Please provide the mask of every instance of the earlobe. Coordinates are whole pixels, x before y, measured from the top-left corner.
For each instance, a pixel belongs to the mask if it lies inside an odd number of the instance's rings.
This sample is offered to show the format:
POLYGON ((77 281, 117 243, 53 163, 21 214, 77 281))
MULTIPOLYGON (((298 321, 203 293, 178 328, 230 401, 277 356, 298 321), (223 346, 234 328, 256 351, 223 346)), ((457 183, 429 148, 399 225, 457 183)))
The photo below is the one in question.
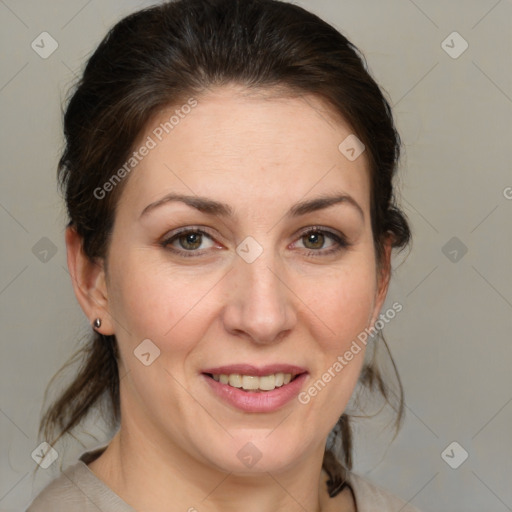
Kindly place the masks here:
POLYGON ((90 324, 99 332, 106 335, 114 334, 114 331, 109 310, 109 305, 103 260, 93 261, 83 252, 82 239, 73 226, 67 228, 65 236, 67 252, 67 263, 76 297, 90 324), (95 327, 94 322, 98 317, 101 321, 100 327, 95 327))

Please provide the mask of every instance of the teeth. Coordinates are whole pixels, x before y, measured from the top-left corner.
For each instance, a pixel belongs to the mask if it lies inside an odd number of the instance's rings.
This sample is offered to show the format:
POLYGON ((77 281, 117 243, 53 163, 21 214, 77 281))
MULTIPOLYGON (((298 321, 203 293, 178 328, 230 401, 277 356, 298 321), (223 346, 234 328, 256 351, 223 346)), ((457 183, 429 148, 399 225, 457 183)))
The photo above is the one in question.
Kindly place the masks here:
POLYGON ((256 376, 235 374, 225 375, 227 374, 212 375, 213 379, 223 384, 227 384, 234 387, 249 391, 269 391, 289 383, 292 379, 292 374, 277 373, 260 377, 256 376))
POLYGON ((249 390, 257 390, 259 387, 259 377, 255 376, 251 376, 243 375, 242 378, 242 389, 249 390))
POLYGON ((242 376, 238 374, 231 374, 229 377, 229 385, 233 387, 240 388, 242 387, 242 376))
POLYGON ((271 375, 267 376, 264 376, 259 378, 259 389, 264 390, 271 390, 275 389, 275 375, 271 375))

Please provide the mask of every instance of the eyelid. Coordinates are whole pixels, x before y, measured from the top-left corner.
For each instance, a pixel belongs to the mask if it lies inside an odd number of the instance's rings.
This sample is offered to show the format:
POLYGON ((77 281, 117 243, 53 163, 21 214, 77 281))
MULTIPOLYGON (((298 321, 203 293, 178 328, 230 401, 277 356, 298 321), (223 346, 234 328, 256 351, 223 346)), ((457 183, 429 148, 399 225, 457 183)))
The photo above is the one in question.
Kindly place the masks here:
POLYGON ((206 227, 202 226, 192 226, 194 225, 180 228, 167 233, 159 240, 159 244, 164 248, 172 251, 178 254, 189 253, 194 253, 194 255, 199 255, 203 253, 209 249, 204 250, 190 251, 181 250, 170 247, 171 243, 178 239, 182 235, 190 233, 199 233, 202 235, 207 237, 214 242, 218 243, 213 234, 210 233, 206 227))
MULTIPOLYGON (((307 252, 307 256, 316 256, 320 257, 335 253, 352 245, 343 233, 323 226, 314 225, 303 228, 296 236, 294 243, 310 233, 322 233, 335 242, 334 247, 327 249, 321 249, 315 250, 304 248, 307 252)), ((162 247, 175 253, 187 257, 201 256, 210 250, 208 249, 187 251, 182 249, 175 249, 169 246, 181 235, 189 233, 199 233, 205 236, 214 242, 219 243, 214 236, 209 232, 209 228, 202 226, 197 226, 191 225, 173 230, 170 235, 167 234, 162 237, 159 242, 162 247)))
POLYGON ((332 237, 341 239, 346 242, 346 236, 341 232, 323 226, 317 225, 313 225, 315 226, 310 226, 303 229, 299 232, 299 238, 300 238, 312 232, 321 232, 325 234, 331 235, 332 237))
POLYGON ((327 249, 314 250, 310 249, 304 249, 310 251, 306 254, 309 256, 316 256, 320 257, 334 254, 344 249, 350 248, 353 244, 348 241, 344 233, 325 227, 316 225, 318 226, 309 226, 301 231, 298 237, 300 239, 311 233, 322 233, 335 242, 334 247, 327 249))
POLYGON ((196 232, 201 233, 213 238, 213 235, 207 230, 211 229, 205 226, 198 226, 193 225, 189 226, 186 226, 172 230, 168 232, 162 237, 162 241, 168 240, 178 236, 182 234, 192 232, 196 232))

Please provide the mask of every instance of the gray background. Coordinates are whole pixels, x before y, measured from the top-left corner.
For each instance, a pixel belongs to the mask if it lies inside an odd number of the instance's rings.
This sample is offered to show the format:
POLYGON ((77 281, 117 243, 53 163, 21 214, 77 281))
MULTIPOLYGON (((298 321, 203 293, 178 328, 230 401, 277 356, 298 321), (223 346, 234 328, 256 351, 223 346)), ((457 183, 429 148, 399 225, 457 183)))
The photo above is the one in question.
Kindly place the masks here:
MULTIPOLYGON (((511 254, 512 176, 509 157, 512 105, 512 4, 510 0, 385 0, 304 1, 297 2, 334 24, 365 53, 373 75, 390 96, 404 144, 401 172, 402 202, 414 232, 413 251, 396 259, 394 279, 387 304, 399 301, 405 309, 384 329, 406 391, 407 419, 399 435, 388 448, 391 432, 380 428, 382 420, 357 424, 356 471, 426 511, 512 511, 512 379, 511 374, 512 289, 511 254), (456 59, 442 48, 442 42, 456 30, 470 46, 456 59), (461 446, 447 452, 453 465, 466 449, 470 457, 455 470, 440 455, 454 440, 461 446)), ((2 335, 0 414, 0 511, 20 511, 57 472, 56 464, 32 477, 35 464, 30 455, 38 447, 37 429, 44 390, 51 377, 78 346, 79 338, 89 329, 74 297, 67 274, 63 234, 65 215, 55 184, 56 161, 62 146, 61 107, 66 91, 85 60, 115 20, 151 2, 79 0, 24 1, 0 0, 0 36, 3 48, 0 75, 0 106, 2 119, 0 209, 2 260, 0 275, 0 303, 2 335), (30 46, 42 31, 48 31, 60 46, 48 59, 42 59, 30 46), (50 246, 45 237, 55 245, 56 254, 40 252, 50 246)), ((70 440, 60 462, 70 464, 86 448, 94 447, 108 438, 100 421, 92 420, 83 428, 89 432, 70 440)), ((461 40, 447 39, 452 53, 461 49, 461 40)))

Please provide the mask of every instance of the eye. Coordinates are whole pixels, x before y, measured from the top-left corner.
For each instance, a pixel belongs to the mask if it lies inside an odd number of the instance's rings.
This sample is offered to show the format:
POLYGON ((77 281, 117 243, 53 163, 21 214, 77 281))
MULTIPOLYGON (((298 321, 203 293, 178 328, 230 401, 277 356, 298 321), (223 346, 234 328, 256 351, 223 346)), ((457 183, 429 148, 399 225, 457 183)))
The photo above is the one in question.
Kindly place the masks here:
MULTIPOLYGON (((162 247, 175 253, 181 256, 188 257, 201 256, 214 247, 220 248, 215 242, 212 236, 202 229, 193 227, 182 228, 160 242, 162 247)), ((307 256, 326 256, 337 252, 350 246, 350 245, 342 234, 335 233, 329 230, 315 226, 303 231, 296 243, 302 242, 304 249, 310 249, 306 253, 307 256), (325 245, 328 241, 332 242, 325 249, 325 245)))
POLYGON ((204 250, 214 247, 215 245, 211 236, 203 230, 194 228, 185 228, 175 233, 171 237, 164 239, 161 243, 162 247, 166 248, 183 256, 194 256, 197 254, 185 254, 188 253, 195 253, 202 254, 204 250), (204 246, 205 239, 209 240, 209 245, 204 246))
POLYGON ((344 236, 319 227, 313 227, 304 232, 303 232, 299 240, 302 241, 305 248, 310 250, 306 255, 319 256, 332 254, 350 246, 344 236), (331 240, 331 244, 326 249, 322 250, 327 240, 331 240))

